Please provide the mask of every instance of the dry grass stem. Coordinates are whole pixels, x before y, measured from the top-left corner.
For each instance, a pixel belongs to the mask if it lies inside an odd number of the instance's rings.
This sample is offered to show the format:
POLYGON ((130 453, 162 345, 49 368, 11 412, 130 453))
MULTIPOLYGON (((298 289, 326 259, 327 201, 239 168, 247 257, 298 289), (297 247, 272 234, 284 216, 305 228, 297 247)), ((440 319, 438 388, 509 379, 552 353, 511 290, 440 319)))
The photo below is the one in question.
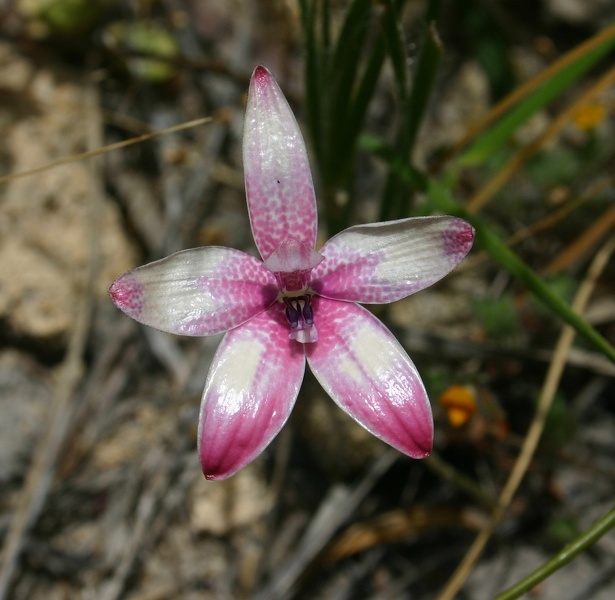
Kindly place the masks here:
MULTIPOLYGON (((565 325, 556 344, 554 354, 539 397, 536 411, 523 443, 520 454, 508 479, 498 499, 498 503, 492 514, 488 524, 476 538, 458 567, 438 597, 438 600, 451 600, 459 591, 469 576, 488 542, 510 504, 528 468, 533 457, 545 425, 548 413, 556 393, 575 334, 571 327, 565 325)), ((582 314, 590 298, 598 278, 606 266, 615 248, 615 237, 611 237, 597 253, 593 260, 573 302, 573 309, 582 314)))

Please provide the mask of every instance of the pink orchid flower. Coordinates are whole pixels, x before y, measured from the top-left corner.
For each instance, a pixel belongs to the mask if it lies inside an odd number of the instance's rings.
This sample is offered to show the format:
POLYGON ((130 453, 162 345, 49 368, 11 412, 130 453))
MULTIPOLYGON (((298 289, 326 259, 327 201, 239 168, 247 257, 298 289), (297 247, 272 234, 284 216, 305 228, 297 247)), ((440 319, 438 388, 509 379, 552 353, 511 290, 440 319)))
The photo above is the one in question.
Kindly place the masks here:
POLYGON ((475 231, 465 220, 447 216, 411 218, 351 227, 331 238, 320 250, 316 251, 317 215, 315 196, 305 145, 296 120, 276 81, 264 67, 257 67, 251 79, 244 130, 243 155, 247 201, 252 231, 262 261, 238 250, 211 246, 182 251, 124 274, 114 282, 109 291, 116 306, 138 322, 178 335, 203 336, 227 332, 215 355, 206 382, 201 404, 198 438, 201 466, 207 479, 227 478, 261 454, 287 421, 299 392, 307 361, 316 378, 338 406, 377 437, 414 459, 429 456, 433 440, 433 422, 430 404, 417 369, 395 337, 374 315, 356 303, 391 303, 436 283, 460 263, 472 246, 475 231))

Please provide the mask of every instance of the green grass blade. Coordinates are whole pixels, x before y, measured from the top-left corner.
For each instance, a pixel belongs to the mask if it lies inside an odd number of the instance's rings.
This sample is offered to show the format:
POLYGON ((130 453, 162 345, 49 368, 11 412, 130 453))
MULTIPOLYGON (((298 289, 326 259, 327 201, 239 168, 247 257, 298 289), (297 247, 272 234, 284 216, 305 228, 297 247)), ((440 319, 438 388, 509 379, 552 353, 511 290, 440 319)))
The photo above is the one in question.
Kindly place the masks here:
POLYGON ((397 172, 424 192, 433 205, 443 212, 464 218, 472 224, 476 230, 476 241, 489 255, 529 289, 545 306, 574 328, 577 332, 588 340, 612 361, 615 362, 615 348, 583 318, 579 315, 558 295, 499 238, 484 221, 475 215, 468 214, 461 204, 453 198, 448 188, 438 181, 431 179, 411 166, 378 139, 372 136, 363 136, 361 140, 362 146, 387 161, 397 172))
POLYGON ((574 558, 592 545, 605 534, 615 526, 615 507, 614 507, 593 524, 593 526, 572 542, 566 546, 552 558, 529 575, 507 590, 498 595, 494 600, 513 600, 528 592, 538 584, 552 574, 566 565, 574 558))
POLYGON ((393 43, 396 55, 394 69, 399 85, 405 85, 405 54, 403 50, 403 41, 401 37, 401 32, 398 27, 398 15, 405 0, 386 0, 381 15, 377 36, 359 82, 356 87, 356 93, 350 98, 348 116, 343 137, 345 144, 346 155, 355 148, 364 120, 370 102, 373 97, 383 63, 386 57, 386 47, 393 43), (389 38, 390 34, 398 36, 397 40, 392 42, 389 38), (404 64, 398 64, 401 59, 404 64))
POLYGON ((509 140, 521 125, 535 113, 549 104, 558 97, 601 59, 615 47, 615 34, 590 51, 583 54, 566 68, 559 71, 541 85, 476 140, 456 161, 456 166, 466 166, 480 164, 492 155, 495 151, 509 140))
MULTIPOLYGON (((337 150, 346 160, 344 165, 338 172, 338 176, 343 177, 349 181, 352 177, 352 170, 358 140, 369 104, 373 97, 377 82, 386 56, 383 41, 379 38, 374 46, 349 111, 337 150)), ((356 205, 357 195, 350 193, 339 219, 329 222, 329 233, 333 235, 349 225, 356 205)), ((352 186, 349 182, 346 187, 350 190, 352 186)))
MULTIPOLYGON (((403 105, 401 113, 403 115, 400 130, 396 144, 397 152, 411 160, 412 152, 419 129, 427 108, 433 86, 440 64, 442 53, 442 47, 436 29, 434 21, 427 23, 425 38, 421 47, 414 74, 410 93, 403 105)), ((383 192, 380 215, 381 220, 401 218, 407 215, 408 211, 409 200, 414 188, 392 171, 383 192)))
POLYGON ((305 45, 306 58, 305 77, 305 89, 307 121, 311 136, 311 139, 316 155, 320 156, 322 149, 322 134, 321 129, 322 119, 321 96, 319 92, 321 79, 322 59, 316 36, 316 23, 317 17, 316 2, 307 0, 300 0, 301 19, 305 45))
POLYGON ((386 35, 385 20, 395 19, 404 0, 386 0, 380 11, 375 11, 373 2, 366 0, 355 0, 350 7, 321 78, 319 91, 322 121, 321 126, 322 142, 318 149, 318 160, 323 187, 322 194, 329 233, 333 234, 347 226, 354 209, 354 195, 352 191, 352 173, 358 140, 369 105, 373 97, 386 56, 386 35), (346 192, 348 200, 342 208, 336 201, 336 194, 342 190, 346 192))
POLYGON ((442 57, 442 45, 437 32, 435 23, 432 21, 427 27, 425 39, 420 52, 413 80, 411 92, 406 108, 407 119, 405 125, 406 147, 407 156, 411 155, 412 151, 419 128, 425 114, 442 57))
POLYGON ((322 46, 324 51, 328 53, 331 48, 331 35, 330 12, 330 4, 329 0, 320 0, 322 8, 321 11, 321 40, 322 46))
POLYGON ((330 162, 325 168, 333 174, 339 171, 337 162, 345 157, 339 153, 339 144, 344 144, 345 123, 356 84, 360 62, 363 55, 367 37, 372 5, 370 0, 355 0, 350 6, 335 46, 330 64, 326 76, 326 90, 320 90, 328 99, 327 118, 328 140, 330 148, 330 162))
POLYGON ((408 93, 407 62, 407 56, 405 48, 404 38, 400 22, 397 8, 392 0, 386 0, 386 13, 383 19, 383 36, 389 58, 390 58, 394 73, 397 87, 397 91, 402 104, 405 104, 406 98, 408 93))

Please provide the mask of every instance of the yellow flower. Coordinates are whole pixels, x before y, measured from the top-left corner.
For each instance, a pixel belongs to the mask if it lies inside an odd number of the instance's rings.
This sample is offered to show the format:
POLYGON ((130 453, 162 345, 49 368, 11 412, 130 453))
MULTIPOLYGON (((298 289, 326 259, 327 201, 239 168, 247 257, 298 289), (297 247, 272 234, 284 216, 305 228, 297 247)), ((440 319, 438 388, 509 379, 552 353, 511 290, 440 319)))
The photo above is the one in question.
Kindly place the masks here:
POLYGON ((579 129, 586 130, 594 129, 605 117, 606 112, 603 104, 596 102, 592 102, 580 107, 573 117, 573 122, 579 129))
POLYGON ((460 385, 452 385, 440 395, 440 403, 446 411, 450 425, 457 428, 462 426, 477 412, 477 405, 474 391, 471 387, 460 385))

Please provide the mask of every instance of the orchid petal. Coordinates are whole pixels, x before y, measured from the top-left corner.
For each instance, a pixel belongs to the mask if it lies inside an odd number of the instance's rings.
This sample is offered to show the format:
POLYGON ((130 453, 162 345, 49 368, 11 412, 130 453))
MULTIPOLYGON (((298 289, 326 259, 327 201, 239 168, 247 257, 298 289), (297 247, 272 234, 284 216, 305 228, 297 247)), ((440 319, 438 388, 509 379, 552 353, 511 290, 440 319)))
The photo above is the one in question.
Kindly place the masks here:
POLYGON ((319 251, 326 259, 315 267, 312 273, 314 291, 328 298, 365 303, 389 303, 403 298, 435 283, 455 268, 471 249, 474 238, 474 229, 463 219, 446 216, 412 218, 355 226, 341 232, 329 240, 319 251))
POLYGON ((247 199, 253 235, 261 256, 266 260, 281 244, 287 237, 291 237, 311 247, 315 246, 317 223, 316 203, 311 173, 304 141, 295 118, 282 92, 272 75, 263 67, 257 67, 251 79, 246 112, 243 142, 243 158, 247 199))
POLYGON ((163 259, 135 269, 119 277, 112 285, 109 292, 116 306, 129 316, 139 322, 170 333, 191 336, 204 336, 226 331, 243 323, 264 310, 274 302, 277 294, 276 277, 265 269, 259 260, 238 250, 211 246, 181 251, 163 259))
POLYGON ((338 405, 371 433, 402 452, 414 458, 423 458, 430 454, 433 440, 433 423, 431 409, 425 389, 416 368, 402 347, 384 325, 368 311, 359 305, 314 297, 315 310, 320 334, 317 343, 306 345, 307 358, 312 371, 323 387, 338 405))
POLYGON ((305 357, 302 345, 288 339, 288 326, 281 305, 276 304, 243 325, 227 333, 216 353, 206 383, 201 406, 198 437, 200 458, 203 471, 208 480, 226 478, 253 460, 274 438, 287 420, 298 394, 305 368, 305 357))

